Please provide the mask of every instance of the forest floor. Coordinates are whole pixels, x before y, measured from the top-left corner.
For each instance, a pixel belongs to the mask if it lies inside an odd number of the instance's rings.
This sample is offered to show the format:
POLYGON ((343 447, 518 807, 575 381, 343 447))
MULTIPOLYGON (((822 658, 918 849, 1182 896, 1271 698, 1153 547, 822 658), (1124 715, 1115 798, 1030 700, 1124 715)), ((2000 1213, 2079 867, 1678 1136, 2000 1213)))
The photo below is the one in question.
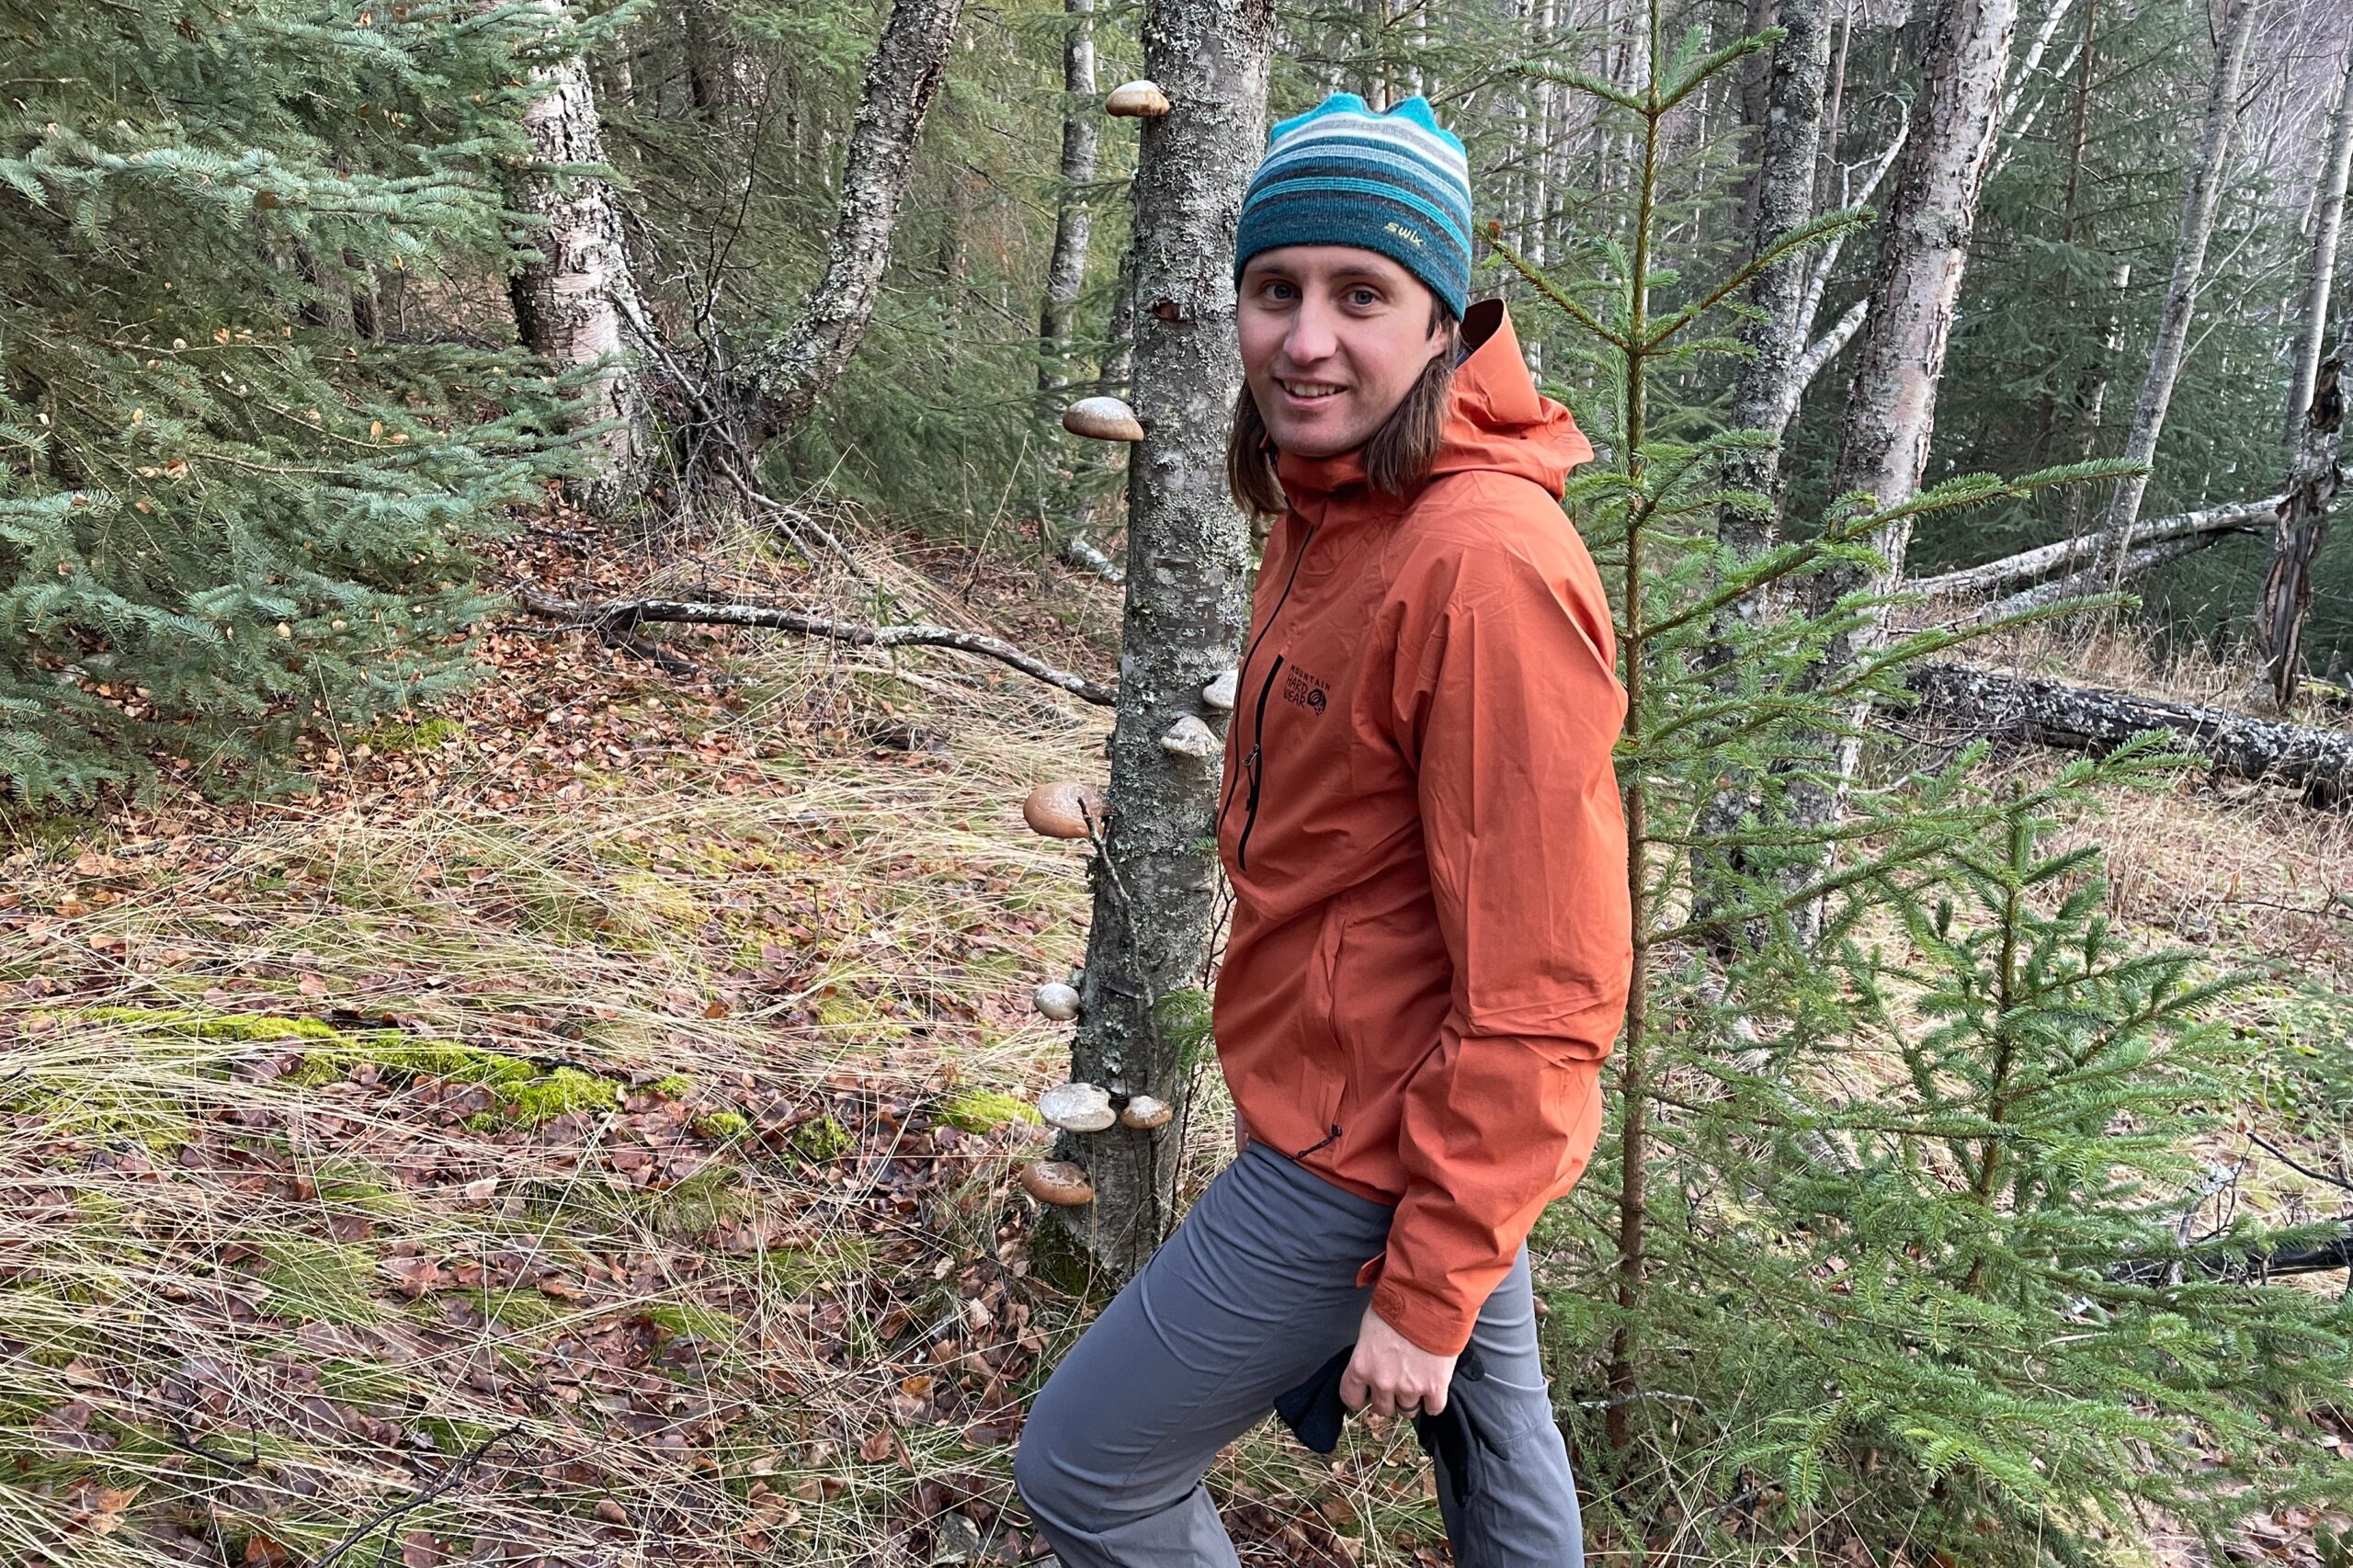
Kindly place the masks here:
MULTIPOLYGON (((1082 849, 1028 833, 1018 802, 1038 779, 1100 776, 1108 714, 1074 710, 1026 678, 946 654, 888 655, 752 633, 670 637, 703 675, 668 674, 581 633, 510 621, 482 638, 483 679, 446 712, 310 745, 305 797, 227 806, 169 791, 160 804, 12 827, 0 915, 0 1562, 149 1564, 1018 1563, 1044 1555, 1008 1479, 1024 1400, 1093 1308, 1030 1274, 1025 1246, 1035 1209, 1010 1176, 1048 1142, 1027 1103, 1063 1074, 1067 1040, 1027 999, 1081 958, 1088 904, 1082 849)), ((2149 940, 2185 940, 2353 983, 2353 828, 2276 791, 2196 784, 2121 801, 2081 830, 2110 845, 2117 917, 2149 940)), ((1447 1562, 1427 1466, 1408 1427, 1355 1425, 1329 1460, 1262 1429, 1222 1457, 1210 1480, 1246 1563, 1311 1568, 1447 1562)), ((1118 591, 1062 569, 904 541, 881 574, 914 619, 960 619, 1082 672, 1114 668, 1118 591)), ((589 538, 560 514, 500 554, 510 576, 568 596, 778 587, 745 540, 659 558, 589 538)), ((2249 1199, 2283 1213, 2344 1212, 2343 1193, 2265 1158, 2259 1134, 2317 1171, 2347 1169, 2345 1113, 2314 1104, 2309 1074, 2284 1072, 2219 1157, 2247 1161, 2249 1199)), ((1193 1186, 1231 1147, 1221 1084, 1209 1073, 1188 1141, 1193 1186)), ((2249 1557, 2316 1565, 2309 1517, 2249 1520, 2249 1557)), ((2018 644, 2011 662, 2086 655, 2018 644)), ((2151 1540, 2151 1562, 2200 1561, 2151 1540)))

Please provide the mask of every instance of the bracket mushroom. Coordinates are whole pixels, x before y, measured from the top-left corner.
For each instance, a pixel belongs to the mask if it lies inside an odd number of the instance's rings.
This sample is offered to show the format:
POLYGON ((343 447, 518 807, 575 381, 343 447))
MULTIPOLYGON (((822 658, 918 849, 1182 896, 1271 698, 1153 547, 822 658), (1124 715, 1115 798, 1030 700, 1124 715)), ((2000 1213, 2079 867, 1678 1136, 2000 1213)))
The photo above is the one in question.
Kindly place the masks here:
POLYGON ((1107 97, 1105 110, 1108 116, 1122 118, 1158 118, 1168 114, 1172 106, 1165 93, 1150 79, 1139 79, 1123 84, 1115 89, 1107 97))
POLYGON ((1140 1094, 1130 1097, 1118 1115, 1120 1125, 1136 1130, 1149 1130, 1165 1125, 1173 1118, 1173 1107, 1151 1095, 1140 1094))
POLYGON ((1099 440, 1133 443, 1142 441, 1144 431, 1133 410, 1121 399, 1109 396, 1094 396, 1078 400, 1066 408, 1062 416, 1063 428, 1074 435, 1099 440))
POLYGON ((1093 1201, 1094 1191, 1083 1169, 1073 1162, 1054 1160, 1040 1160, 1023 1167, 1017 1178, 1021 1186, 1042 1203, 1061 1207, 1079 1206, 1093 1201))
POLYGON ((1174 754, 1201 760, 1220 755, 1223 744, 1202 720, 1191 713, 1180 717, 1164 735, 1160 744, 1164 749, 1174 754))
POLYGON ((1205 707, 1222 711, 1231 711, 1236 707, 1238 671, 1229 669, 1220 674, 1201 687, 1200 699, 1205 707))
POLYGON ((1116 1119, 1107 1090, 1096 1085, 1073 1081, 1045 1091, 1038 1102, 1040 1116, 1047 1123, 1069 1131, 1085 1133, 1098 1132, 1110 1127, 1116 1119))
POLYGON ((1033 994, 1033 1001, 1036 1010, 1047 1018, 1056 1021, 1068 1021, 1076 1017, 1080 1007, 1080 994, 1072 986, 1055 981, 1039 985, 1033 994))
POLYGON ((1076 839, 1088 837, 1090 822, 1099 827, 1106 819, 1108 803, 1102 791, 1090 785, 1074 781, 1058 781, 1038 785, 1024 801, 1023 812, 1027 824, 1042 836, 1076 839))

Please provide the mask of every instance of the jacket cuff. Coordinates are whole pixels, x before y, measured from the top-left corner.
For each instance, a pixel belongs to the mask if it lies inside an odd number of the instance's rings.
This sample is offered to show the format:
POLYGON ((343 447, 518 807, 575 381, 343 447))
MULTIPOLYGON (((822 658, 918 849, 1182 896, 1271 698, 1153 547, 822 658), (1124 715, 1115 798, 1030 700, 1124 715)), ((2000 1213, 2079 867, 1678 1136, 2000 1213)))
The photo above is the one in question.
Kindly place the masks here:
POLYGON ((1468 1345, 1476 1323, 1477 1310, 1449 1293, 1433 1293, 1383 1268, 1371 1298, 1371 1309, 1390 1326, 1419 1348, 1437 1356, 1459 1356, 1468 1345))

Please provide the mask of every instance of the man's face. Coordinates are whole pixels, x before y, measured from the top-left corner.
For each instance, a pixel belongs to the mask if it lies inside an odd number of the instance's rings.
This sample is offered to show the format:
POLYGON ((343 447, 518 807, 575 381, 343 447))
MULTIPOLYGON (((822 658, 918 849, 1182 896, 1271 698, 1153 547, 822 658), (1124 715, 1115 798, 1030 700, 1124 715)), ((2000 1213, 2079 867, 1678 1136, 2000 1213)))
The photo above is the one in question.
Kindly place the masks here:
POLYGON ((1400 265, 1373 251, 1341 245, 1291 245, 1262 252, 1247 262, 1239 285, 1238 330, 1245 381, 1277 448, 1310 458, 1336 455, 1361 446, 1392 413, 1447 340, 1430 290, 1400 265))

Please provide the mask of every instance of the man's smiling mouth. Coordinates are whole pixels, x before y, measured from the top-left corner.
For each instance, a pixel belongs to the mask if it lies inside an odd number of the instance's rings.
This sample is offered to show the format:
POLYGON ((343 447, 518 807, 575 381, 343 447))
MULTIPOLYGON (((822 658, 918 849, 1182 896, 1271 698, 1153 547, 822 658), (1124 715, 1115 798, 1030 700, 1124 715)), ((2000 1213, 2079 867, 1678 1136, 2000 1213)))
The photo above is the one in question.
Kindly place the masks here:
POLYGON ((1293 398, 1302 401, 1314 401, 1336 395, 1347 389, 1336 384, 1301 381, 1282 381, 1278 383, 1293 398))

